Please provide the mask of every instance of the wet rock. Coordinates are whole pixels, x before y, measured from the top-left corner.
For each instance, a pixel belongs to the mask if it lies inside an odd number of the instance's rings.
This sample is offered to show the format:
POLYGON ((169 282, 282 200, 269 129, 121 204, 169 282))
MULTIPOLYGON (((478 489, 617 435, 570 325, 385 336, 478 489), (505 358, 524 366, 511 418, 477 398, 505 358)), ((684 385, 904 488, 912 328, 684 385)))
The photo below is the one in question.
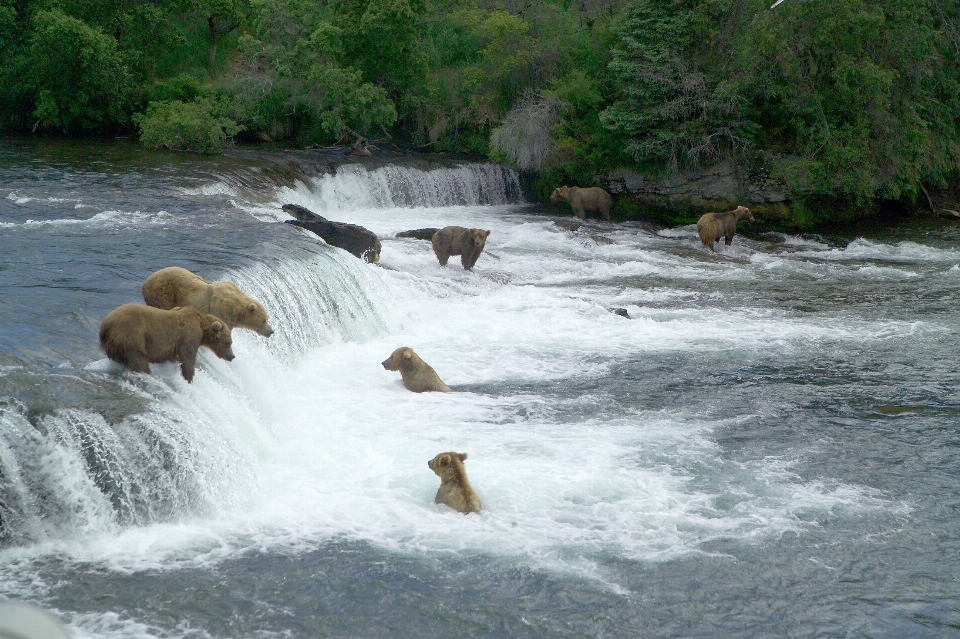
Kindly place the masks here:
POLYGON ((624 318, 631 319, 626 308, 616 308, 615 309, 611 309, 613 313, 624 318))
POLYGON ((423 228, 400 232, 396 234, 396 237, 401 238, 411 238, 431 241, 433 234, 440 230, 439 228, 423 228))
POLYGON ((328 220, 299 205, 288 204, 281 207, 284 211, 294 216, 295 220, 286 220, 285 222, 309 230, 322 238, 326 243, 343 249, 360 258, 370 262, 378 262, 380 256, 381 244, 375 233, 361 226, 328 220))
POLYGON ((554 222, 557 227, 563 228, 572 232, 576 232, 582 225, 582 223, 576 222, 572 222, 564 220, 559 220, 554 222))

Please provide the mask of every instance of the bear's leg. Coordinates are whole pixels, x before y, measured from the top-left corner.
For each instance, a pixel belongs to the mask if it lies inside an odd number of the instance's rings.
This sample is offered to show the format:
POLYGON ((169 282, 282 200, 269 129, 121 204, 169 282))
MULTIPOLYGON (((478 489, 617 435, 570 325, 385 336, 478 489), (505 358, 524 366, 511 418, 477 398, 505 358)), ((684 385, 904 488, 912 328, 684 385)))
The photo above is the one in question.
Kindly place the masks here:
POLYGON ((181 371, 184 378, 188 383, 191 383, 195 373, 195 359, 185 358, 181 362, 181 371))
POLYGON ((446 266, 448 262, 449 258, 449 254, 444 254, 438 253, 437 256, 440 266, 446 266))
POLYGON ((732 242, 733 236, 734 235, 729 235, 725 236, 725 244, 726 246, 730 246, 732 242))
POLYGON ((581 220, 585 220, 585 215, 584 210, 581 205, 580 207, 577 206, 573 206, 574 212, 577 217, 581 220))
POLYGON ((150 374, 149 363, 147 357, 141 353, 135 353, 128 356, 125 363, 128 369, 134 372, 150 374))

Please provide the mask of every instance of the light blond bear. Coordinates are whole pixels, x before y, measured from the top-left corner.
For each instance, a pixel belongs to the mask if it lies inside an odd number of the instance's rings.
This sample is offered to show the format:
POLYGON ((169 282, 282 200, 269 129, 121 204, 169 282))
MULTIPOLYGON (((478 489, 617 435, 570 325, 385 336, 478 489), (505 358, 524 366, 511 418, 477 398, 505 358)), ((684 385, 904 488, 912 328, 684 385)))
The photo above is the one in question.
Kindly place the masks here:
POLYGON ((411 348, 402 347, 396 349, 391 356, 382 362, 382 366, 387 370, 400 372, 405 387, 410 391, 419 393, 432 391, 441 392, 451 392, 450 388, 441 380, 433 368, 418 356, 411 348))
POLYGON ((730 246, 735 235, 737 223, 744 218, 751 222, 756 222, 749 209, 740 205, 736 209, 724 212, 712 212, 704 214, 697 223, 697 231, 702 243, 712 250, 716 251, 714 243, 724 236, 726 246, 730 246))
POLYGON ((155 272, 146 279, 142 286, 142 294, 147 305, 157 308, 167 310, 177 307, 188 306, 218 317, 232 328, 239 327, 252 330, 266 337, 272 336, 273 330, 269 324, 268 314, 261 304, 246 295, 230 282, 211 283, 185 269, 178 267, 168 267, 155 272))
POLYGON ((463 462, 468 458, 466 453, 451 452, 438 454, 435 458, 428 462, 428 466, 442 481, 434 500, 435 504, 443 504, 462 513, 479 513, 483 509, 479 498, 473 489, 468 480, 463 462))
POLYGON ((100 345, 110 359, 124 365, 133 372, 150 373, 149 364, 171 361, 180 361, 183 378, 190 383, 194 377, 197 353, 201 346, 209 347, 219 358, 229 361, 233 360, 231 328, 215 316, 203 313, 193 307, 180 307, 170 310, 163 310, 139 304, 126 304, 111 311, 102 321, 99 331, 100 345))
POLYGON ((608 192, 599 187, 580 188, 563 186, 555 189, 550 197, 551 202, 568 201, 577 217, 583 220, 586 212, 597 213, 609 222, 612 205, 612 197, 608 192))

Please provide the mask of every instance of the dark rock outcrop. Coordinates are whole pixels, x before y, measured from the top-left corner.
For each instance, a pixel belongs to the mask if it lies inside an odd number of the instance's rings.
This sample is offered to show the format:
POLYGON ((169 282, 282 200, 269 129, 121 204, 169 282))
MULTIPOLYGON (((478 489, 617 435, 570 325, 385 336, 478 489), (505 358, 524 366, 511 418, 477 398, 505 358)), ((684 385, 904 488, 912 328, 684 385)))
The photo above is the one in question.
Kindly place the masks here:
POLYGON ((431 241, 434 234, 441 229, 437 228, 423 228, 400 232, 396 234, 396 237, 401 238, 411 238, 431 241))
POLYGON ((356 256, 369 262, 377 262, 380 256, 381 244, 375 233, 361 226, 347 223, 331 221, 301 206, 293 204, 286 204, 281 209, 293 216, 295 220, 285 220, 286 223, 304 228, 318 235, 328 244, 345 250, 356 256))

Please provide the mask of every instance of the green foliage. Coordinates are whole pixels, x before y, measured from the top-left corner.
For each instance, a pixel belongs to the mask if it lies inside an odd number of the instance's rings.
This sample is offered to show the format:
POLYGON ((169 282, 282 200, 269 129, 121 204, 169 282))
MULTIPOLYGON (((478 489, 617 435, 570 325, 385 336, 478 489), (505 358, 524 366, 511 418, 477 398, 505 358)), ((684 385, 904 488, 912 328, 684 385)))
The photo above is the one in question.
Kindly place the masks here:
POLYGON ((330 144, 363 135, 409 147, 483 154, 529 170, 524 179, 545 191, 551 183, 596 184, 609 170, 624 168, 661 174, 731 158, 748 172, 760 166, 785 182, 795 204, 795 223, 812 227, 874 210, 879 199, 914 200, 921 185, 938 186, 960 179, 960 2, 943 0, 835 0, 829 3, 789 1, 770 11, 771 0, 523 0, 0 0, 0 129, 68 134, 109 134, 133 129, 134 113, 145 145, 216 153, 243 127, 246 139, 274 139, 299 144, 330 144))
POLYGON ((637 0, 631 4, 620 31, 620 47, 613 52, 610 70, 620 86, 621 97, 600 115, 606 128, 626 139, 625 149, 642 168, 664 167, 668 170, 717 160, 750 144, 750 128, 743 115, 743 102, 719 58, 728 44, 718 28, 729 8, 724 1, 674 0, 637 0))
POLYGON ((304 0, 258 0, 252 35, 242 37, 241 50, 244 56, 236 96, 246 106, 250 127, 273 135, 285 131, 308 142, 331 142, 352 131, 364 134, 378 127, 392 125, 396 119, 396 111, 385 89, 364 81, 361 70, 346 63, 343 30, 333 24, 326 8, 304 0))
POLYGON ((221 153, 229 142, 243 127, 237 124, 232 118, 223 116, 221 107, 209 99, 202 98, 192 102, 184 102, 173 100, 150 102, 145 113, 134 115, 133 119, 139 127, 141 132, 140 141, 145 145, 150 147, 210 154, 221 153))
POLYGON ((56 10, 38 12, 34 18, 34 28, 28 49, 29 83, 36 100, 36 106, 33 115, 41 126, 50 126, 91 131, 103 130, 126 119, 126 108, 129 89, 129 75, 115 40, 101 31, 56 10))
POLYGON ((752 90, 757 119, 768 133, 768 146, 779 142, 786 157, 780 164, 781 174, 797 191, 836 195, 864 201, 877 197, 889 198, 914 197, 920 182, 941 183, 960 166, 960 78, 955 47, 949 41, 945 22, 940 21, 929 0, 836 0, 827 13, 811 5, 796 3, 789 11, 758 14, 751 23, 754 46, 745 84, 752 90))

